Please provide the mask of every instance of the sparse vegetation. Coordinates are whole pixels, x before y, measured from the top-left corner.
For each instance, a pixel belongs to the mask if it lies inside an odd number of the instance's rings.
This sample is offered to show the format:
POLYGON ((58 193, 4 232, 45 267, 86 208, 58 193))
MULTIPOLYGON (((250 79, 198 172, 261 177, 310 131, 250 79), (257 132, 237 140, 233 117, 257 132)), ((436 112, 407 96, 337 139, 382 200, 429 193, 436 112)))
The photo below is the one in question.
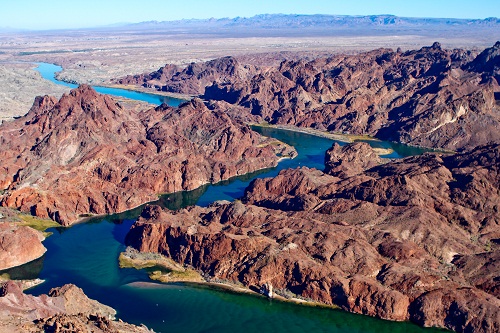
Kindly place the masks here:
POLYGON ((42 232, 46 238, 52 234, 51 232, 46 232, 47 229, 55 227, 60 227, 61 225, 49 219, 43 219, 29 215, 23 214, 19 214, 18 216, 21 220, 20 225, 22 225, 27 226, 42 232))
POLYGON ((201 282, 205 281, 201 275, 196 271, 192 269, 186 268, 170 259, 163 256, 157 253, 142 253, 131 247, 127 247, 125 251, 120 254, 119 259, 119 264, 120 268, 125 268, 146 269, 149 273, 149 277, 150 279, 165 283, 172 282, 201 282))
POLYGON ((162 260, 162 259, 166 260, 166 258, 157 253, 142 253, 131 247, 127 247, 126 250, 119 255, 119 264, 120 268, 132 268, 141 269, 153 267, 158 265, 158 262, 162 260))
POLYGON ((156 270, 150 273, 149 276, 150 279, 164 283, 175 282, 200 282, 204 281, 200 274, 193 270, 187 269, 183 271, 177 271, 163 272, 160 270, 156 270))
POLYGON ((274 289, 274 293, 289 300, 296 297, 298 295, 296 295, 289 290, 287 289, 274 289))

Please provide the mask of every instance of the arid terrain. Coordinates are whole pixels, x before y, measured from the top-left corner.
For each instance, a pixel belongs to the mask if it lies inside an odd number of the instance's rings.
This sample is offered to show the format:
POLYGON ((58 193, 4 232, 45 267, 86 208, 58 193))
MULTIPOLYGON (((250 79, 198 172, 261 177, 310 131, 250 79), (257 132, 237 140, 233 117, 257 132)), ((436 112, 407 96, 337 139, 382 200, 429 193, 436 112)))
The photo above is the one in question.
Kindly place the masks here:
POLYGON ((229 204, 215 204, 209 208, 191 207, 175 212, 147 206, 127 237, 127 243, 142 252, 157 252, 206 274, 211 278, 240 282, 251 289, 270 283, 277 288, 315 301, 339 306, 350 311, 393 320, 410 320, 425 326, 437 326, 460 332, 496 332, 500 327, 500 301, 498 297, 498 264, 500 228, 499 166, 500 122, 499 94, 500 42, 479 52, 462 49, 444 50, 439 43, 409 51, 382 49, 351 55, 339 55, 311 60, 289 60, 273 66, 253 65, 228 56, 181 68, 169 63, 154 72, 127 76, 113 81, 119 84, 169 92, 199 95, 212 107, 223 108, 234 119, 358 134, 369 134, 399 142, 463 152, 450 155, 429 154, 385 163, 365 144, 355 144, 342 148, 336 145, 325 154, 325 172, 306 168, 283 171, 273 179, 256 180, 248 187, 242 200, 229 204))
POLYGON ((208 183, 214 183, 261 169, 276 166, 281 157, 294 157, 294 149, 274 139, 264 137, 251 130, 249 126, 232 119, 221 109, 208 108, 200 99, 194 99, 176 108, 163 105, 143 111, 127 109, 108 96, 96 93, 89 85, 82 85, 58 99, 51 96, 37 97, 27 115, 6 123, 0 127, 0 155, 3 163, 0 169, 1 205, 21 210, 43 218, 50 218, 64 225, 69 225, 84 217, 125 211, 157 199, 159 194, 194 189, 208 183))
MULTIPOLYGON (((68 226, 87 217, 125 211, 155 200, 159 194, 188 190, 275 165, 282 159, 296 156, 294 148, 254 132, 248 123, 262 123, 329 132, 361 135, 442 150, 399 160, 382 160, 368 144, 333 145, 325 154, 325 170, 303 168, 284 170, 274 178, 253 180, 240 200, 172 211, 153 205, 146 206, 125 240, 138 251, 159 253, 208 279, 223 279, 256 289, 269 282, 280 292, 359 313, 391 320, 410 320, 422 326, 437 326, 460 332, 500 332, 499 258, 500 252, 500 63, 499 20, 410 19, 386 15, 354 17, 332 16, 266 15, 249 18, 149 22, 112 28, 31 32, 0 32, 0 111, 3 122, 0 126, 0 206, 4 206, 0 220, 0 259, 4 267, 13 267, 42 256, 44 234, 9 218, 20 212, 68 226), (195 96, 178 107, 138 104, 99 94, 88 84, 118 86, 129 89, 195 96), (43 80, 31 64, 39 61, 59 64, 64 68, 57 78, 82 85, 70 91, 43 80)), ((108 320, 113 311, 90 300, 76 286, 65 286, 38 297, 23 294, 16 282, 4 284, 0 305, 6 330, 47 330, 63 327, 79 331, 94 325, 103 331, 147 330, 108 320)))
MULTIPOLYGON (((31 31, 0 31, 0 69, 5 66, 6 76, 0 76, 2 86, 13 87, 1 92, 7 94, 0 102, 0 111, 7 113, 4 117, 25 115, 32 103, 27 98, 54 92, 15 83, 18 76, 8 62, 48 62, 63 66, 63 72, 57 76, 64 81, 106 86, 110 79, 132 74, 150 72, 159 68, 167 63, 185 66, 193 62, 201 62, 228 55, 240 57, 245 62, 263 65, 276 64, 285 59, 311 59, 321 56, 343 53, 351 54, 383 47, 406 50, 419 48, 438 41, 446 48, 462 48, 479 50, 492 45, 498 40, 498 20, 423 20, 383 16, 356 17, 264 15, 248 19, 235 19, 165 22, 150 22, 113 28, 77 30, 31 31), (11 101, 23 100, 22 105, 11 101)), ((37 76, 31 70, 26 76, 37 76)))
POLYGON ((36 96, 48 94, 53 96, 60 97, 64 92, 68 92, 70 88, 66 88, 43 79, 39 73, 33 69, 36 65, 30 63, 10 62, 0 62, 0 84, 2 88, 0 91, 0 122, 4 120, 10 120, 15 117, 23 115, 28 111, 36 96))
POLYGON ((437 41, 430 46, 404 52, 387 48, 351 55, 336 55, 329 57, 319 57, 313 60, 286 60, 275 66, 255 66, 231 57, 224 57, 201 63, 191 64, 184 69, 169 63, 155 72, 138 75, 130 75, 113 81, 128 87, 135 85, 161 91, 198 95, 214 104, 224 108, 235 118, 248 122, 290 125, 332 132, 374 136, 381 139, 420 146, 452 150, 459 150, 494 142, 500 142, 500 41, 480 52, 463 49, 446 50, 437 41))
POLYGON ((306 168, 284 170, 276 178, 255 180, 247 189, 243 199, 229 204, 215 204, 207 208, 190 207, 177 212, 148 205, 129 233, 126 242, 142 252, 156 252, 203 272, 212 278, 240 282, 249 288, 271 283, 276 290, 284 290, 313 301, 340 306, 346 310, 392 320, 411 320, 422 325, 443 327, 459 332, 497 332, 500 327, 499 271, 500 215, 499 144, 481 147, 467 153, 448 156, 430 154, 384 163, 366 143, 355 143, 343 148, 335 144, 326 154, 327 172, 306 168))
POLYGON ((108 333, 142 333, 153 332, 144 326, 136 326, 115 319, 116 311, 109 307, 87 297, 79 287, 70 284, 57 288, 52 289, 48 295, 35 296, 24 294, 18 283, 10 281, 2 284, 0 291, 0 332, 24 333, 29 332, 85 332, 108 333))

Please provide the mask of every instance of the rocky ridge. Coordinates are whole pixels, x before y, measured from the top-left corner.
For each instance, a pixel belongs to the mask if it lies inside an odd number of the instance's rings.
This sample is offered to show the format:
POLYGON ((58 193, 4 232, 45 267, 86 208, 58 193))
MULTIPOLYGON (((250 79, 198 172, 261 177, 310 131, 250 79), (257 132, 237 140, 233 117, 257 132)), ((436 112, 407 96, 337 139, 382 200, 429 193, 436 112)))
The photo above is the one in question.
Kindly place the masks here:
POLYGON ((191 190, 207 183, 213 183, 260 169, 276 165, 279 159, 293 153, 291 148, 272 139, 265 138, 254 132, 246 125, 231 119, 222 109, 208 109, 201 100, 195 99, 176 108, 164 105, 141 112, 124 108, 108 96, 98 94, 89 86, 83 85, 58 99, 49 96, 37 97, 30 111, 23 117, 0 126, 0 157, 3 161, 0 174, 1 205, 16 208, 40 217, 48 217, 64 225, 68 225, 78 220, 81 215, 110 213, 124 211, 156 199, 158 194, 183 190, 191 190))
POLYGON ((498 144, 480 147, 457 155, 426 154, 375 165, 362 160, 369 148, 366 144, 357 143, 347 147, 333 147, 327 155, 326 165, 331 165, 330 174, 307 168, 284 170, 275 178, 257 179, 248 187, 242 202, 214 204, 208 208, 190 207, 177 211, 162 210, 159 206, 147 206, 127 236, 126 243, 141 251, 161 253, 180 263, 199 269, 212 277, 240 282, 247 286, 258 286, 270 282, 277 290, 286 289, 298 295, 327 304, 335 304, 346 310, 392 320, 410 320, 424 326, 439 326, 459 332, 497 332, 500 328, 500 309, 498 265, 500 253, 500 191, 500 148, 498 144), (337 161, 350 161, 355 172, 347 173, 343 163, 337 161))
POLYGON ((70 284, 51 290, 48 295, 33 296, 25 294, 16 282, 10 281, 3 284, 0 294, 0 332, 104 332, 108 333, 129 332, 152 332, 144 326, 137 326, 114 320, 115 310, 87 297, 80 288, 70 284))
POLYGON ((192 63, 184 68, 176 65, 167 64, 156 71, 148 74, 130 75, 119 79, 113 80, 114 83, 128 85, 140 85, 147 88, 153 88, 160 91, 192 95, 198 95, 204 91, 205 87, 214 83, 226 84, 230 82, 235 78, 242 81, 248 80, 257 73, 257 67, 250 65, 241 65, 234 57, 224 57, 208 61, 205 63, 192 63))
POLYGON ((167 65, 155 73, 115 80, 119 82, 131 83, 173 92, 200 94, 204 99, 227 102, 234 106, 232 116, 251 122, 267 121, 272 124, 285 124, 343 133, 372 135, 381 139, 428 147, 458 150, 500 141, 499 85, 500 73, 498 53, 500 42, 480 53, 462 49, 446 50, 438 43, 420 49, 403 52, 399 50, 381 49, 355 55, 339 55, 311 60, 285 60, 278 66, 258 68, 243 64, 232 58, 222 58, 199 64, 193 64, 183 70, 167 65))

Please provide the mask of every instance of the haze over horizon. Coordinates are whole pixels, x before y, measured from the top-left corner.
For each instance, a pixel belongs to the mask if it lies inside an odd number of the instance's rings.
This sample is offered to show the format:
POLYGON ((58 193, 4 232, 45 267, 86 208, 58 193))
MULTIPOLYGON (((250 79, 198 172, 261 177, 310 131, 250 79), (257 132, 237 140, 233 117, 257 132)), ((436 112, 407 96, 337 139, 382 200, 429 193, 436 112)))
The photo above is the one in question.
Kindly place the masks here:
POLYGON ((315 14, 338 15, 381 15, 386 14, 404 17, 478 19, 484 19, 490 17, 500 17, 500 3, 496 0, 484 0, 473 2, 466 0, 423 0, 416 2, 411 2, 396 0, 359 0, 355 2, 334 0, 313 0, 309 1, 295 0, 278 0, 271 2, 260 0, 241 2, 236 2, 229 0, 219 0, 214 4, 199 0, 172 1, 146 0, 140 2, 133 0, 110 1, 89 0, 84 3, 76 3, 63 0, 53 0, 48 3, 35 0, 19 0, 3 3, 0 15, 1 26, 5 28, 35 30, 85 28, 113 25, 119 23, 135 23, 147 21, 172 21, 184 19, 196 19, 250 17, 261 14, 297 14, 310 15, 315 14))

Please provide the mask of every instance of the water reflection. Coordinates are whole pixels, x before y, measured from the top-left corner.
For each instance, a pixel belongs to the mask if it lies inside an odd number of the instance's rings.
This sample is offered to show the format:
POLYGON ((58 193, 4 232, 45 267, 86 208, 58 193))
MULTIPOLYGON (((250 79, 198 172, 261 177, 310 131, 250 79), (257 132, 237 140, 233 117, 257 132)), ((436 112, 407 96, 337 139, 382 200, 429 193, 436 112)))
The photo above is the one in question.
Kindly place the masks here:
POLYGON ((30 262, 23 265, 3 270, 0 270, 0 276, 5 274, 9 276, 10 279, 19 280, 25 279, 27 280, 34 279, 38 278, 43 267, 45 256, 44 254, 43 256, 30 262))

